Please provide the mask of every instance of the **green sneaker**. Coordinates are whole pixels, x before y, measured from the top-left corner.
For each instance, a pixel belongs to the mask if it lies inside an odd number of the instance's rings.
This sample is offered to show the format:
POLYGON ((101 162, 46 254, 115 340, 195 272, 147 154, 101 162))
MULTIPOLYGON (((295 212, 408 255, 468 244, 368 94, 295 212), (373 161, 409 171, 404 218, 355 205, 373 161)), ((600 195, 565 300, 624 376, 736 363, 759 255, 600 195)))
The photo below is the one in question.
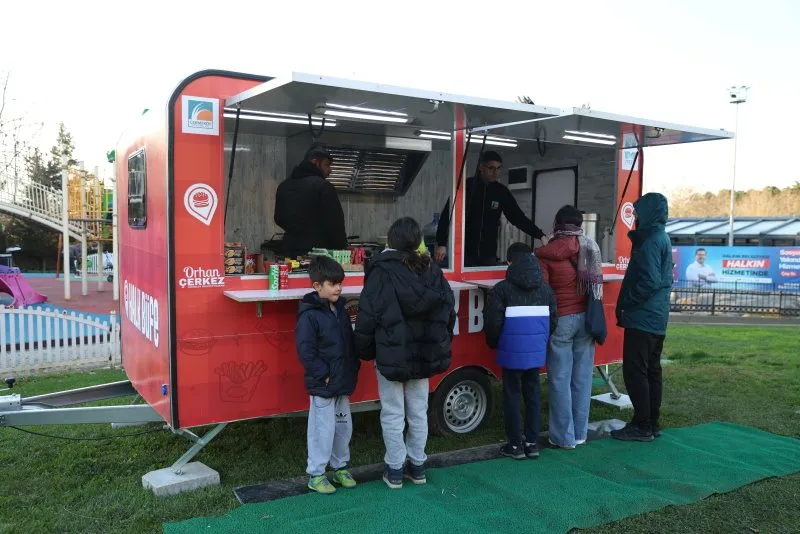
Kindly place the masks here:
POLYGON ((352 488, 358 485, 348 470, 344 469, 339 469, 334 472, 332 479, 333 483, 338 484, 344 488, 352 488))
POLYGON ((322 476, 309 477, 308 488, 313 491, 323 494, 331 494, 336 491, 335 487, 331 484, 325 475, 320 475, 322 476))

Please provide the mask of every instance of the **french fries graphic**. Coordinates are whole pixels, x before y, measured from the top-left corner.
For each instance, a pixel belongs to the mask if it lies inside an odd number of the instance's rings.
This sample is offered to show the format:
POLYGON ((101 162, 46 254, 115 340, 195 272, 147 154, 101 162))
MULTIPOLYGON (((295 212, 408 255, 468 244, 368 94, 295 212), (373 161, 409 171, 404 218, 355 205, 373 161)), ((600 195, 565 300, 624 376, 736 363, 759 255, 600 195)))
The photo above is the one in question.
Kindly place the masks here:
POLYGON ((221 400, 225 402, 246 402, 250 400, 256 388, 261 375, 267 370, 267 364, 262 360, 254 362, 249 362, 245 363, 232 361, 224 363, 215 369, 215 373, 219 376, 221 400))

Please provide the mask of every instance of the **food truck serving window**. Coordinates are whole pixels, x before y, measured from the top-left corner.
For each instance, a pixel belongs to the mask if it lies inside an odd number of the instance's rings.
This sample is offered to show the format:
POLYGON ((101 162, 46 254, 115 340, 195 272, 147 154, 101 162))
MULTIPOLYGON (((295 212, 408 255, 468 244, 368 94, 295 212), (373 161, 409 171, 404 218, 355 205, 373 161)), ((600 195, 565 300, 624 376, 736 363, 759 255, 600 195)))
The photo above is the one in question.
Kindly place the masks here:
POLYGON ((144 149, 140 149, 128 158, 128 223, 132 228, 143 229, 146 227, 147 214, 146 213, 146 161, 144 149))

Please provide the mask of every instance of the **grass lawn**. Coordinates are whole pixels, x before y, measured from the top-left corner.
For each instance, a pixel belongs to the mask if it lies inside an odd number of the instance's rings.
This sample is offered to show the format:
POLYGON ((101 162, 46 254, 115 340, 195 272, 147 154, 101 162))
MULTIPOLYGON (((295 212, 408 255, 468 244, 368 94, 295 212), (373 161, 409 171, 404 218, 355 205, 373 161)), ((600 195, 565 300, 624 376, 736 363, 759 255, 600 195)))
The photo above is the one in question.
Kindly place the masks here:
MULTIPOLYGON (((33 435, 0 427, 0 464, 4 478, 0 484, 0 532, 160 532, 163 522, 223 514, 239 505, 232 494, 233 487, 304 474, 305 461, 305 419, 242 422, 230 426, 196 458, 220 472, 221 486, 169 498, 157 498, 141 488, 141 476, 151 470, 169 466, 188 448, 188 441, 166 431, 102 441, 70 441, 33 435)), ((665 395, 662 420, 665 426, 687 426, 719 419, 752 426, 783 435, 800 437, 800 329, 780 328, 673 326, 668 336, 664 355, 673 362, 665 366, 665 395)), ((800 475, 767 480, 687 506, 669 508, 596 528, 589 532, 751 532, 796 532, 800 521, 800 475)), ((26 396, 125 379, 120 371, 100 371, 19 380, 16 391, 26 396)), ((383 449, 377 412, 354 414, 354 434, 351 445, 353 465, 381 462, 383 449)), ((500 395, 488 428, 463 438, 430 438, 428 453, 503 441, 500 395)), ((27 428, 34 431, 74 438, 120 436, 141 432, 154 426, 114 430, 108 425, 27 428)), ((591 419, 628 418, 629 414, 593 403, 591 419)), ((546 426, 546 400, 543 413, 546 426)))

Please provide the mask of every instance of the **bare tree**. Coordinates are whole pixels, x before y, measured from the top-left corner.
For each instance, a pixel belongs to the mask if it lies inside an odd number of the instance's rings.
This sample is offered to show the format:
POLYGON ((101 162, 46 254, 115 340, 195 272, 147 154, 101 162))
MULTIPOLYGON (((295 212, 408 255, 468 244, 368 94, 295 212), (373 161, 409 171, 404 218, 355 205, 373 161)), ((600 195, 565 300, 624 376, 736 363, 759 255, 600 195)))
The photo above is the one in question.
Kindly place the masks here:
POLYGON ((34 142, 44 124, 29 122, 24 115, 15 115, 9 105, 11 100, 9 88, 11 76, 10 72, 0 73, 0 86, 2 90, 0 94, 0 190, 7 191, 7 187, 16 186, 20 180, 25 180, 25 160, 34 146, 34 142))

